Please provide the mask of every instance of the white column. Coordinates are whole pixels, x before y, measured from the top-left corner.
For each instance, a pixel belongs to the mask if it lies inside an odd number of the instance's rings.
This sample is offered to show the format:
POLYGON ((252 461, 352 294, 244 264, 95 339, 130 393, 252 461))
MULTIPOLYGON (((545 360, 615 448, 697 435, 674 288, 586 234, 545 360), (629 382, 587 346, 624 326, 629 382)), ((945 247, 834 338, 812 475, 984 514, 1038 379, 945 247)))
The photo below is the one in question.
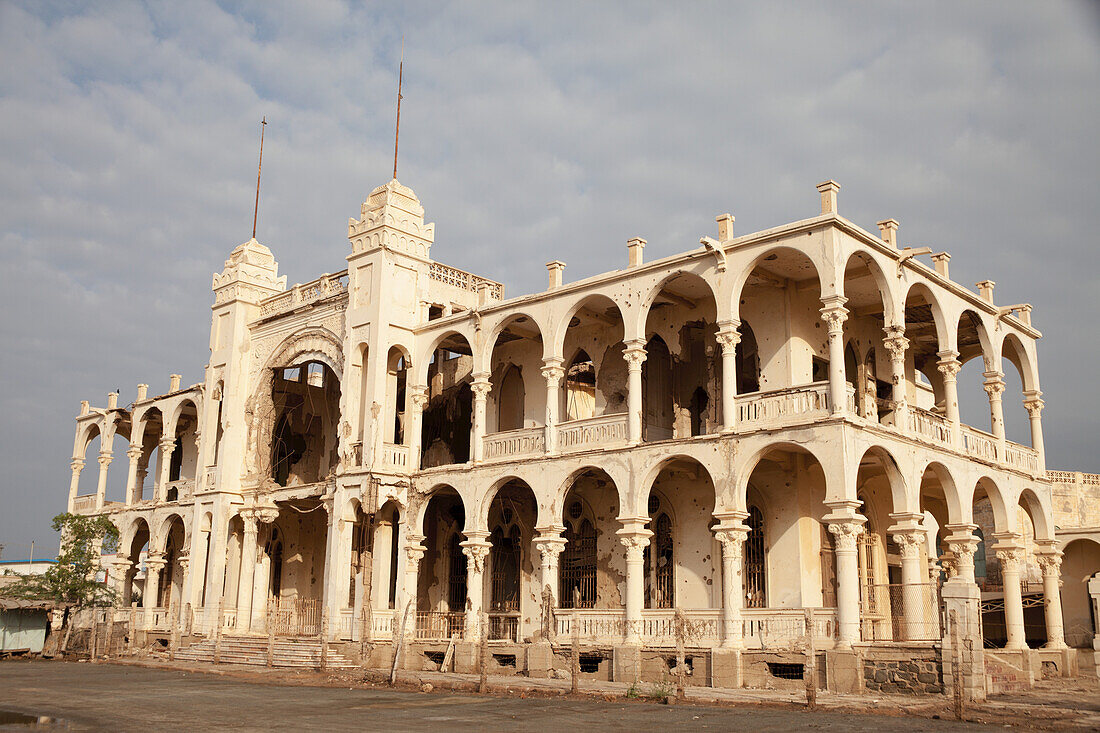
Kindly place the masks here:
POLYGON ((994 548, 1001 563, 1004 609, 1007 638, 1006 649, 1027 649, 1024 621, 1021 586, 1021 564, 1024 558, 1024 547, 1020 544, 1018 535, 1000 535, 997 544, 994 548))
POLYGON ((1041 418, 1041 412, 1045 404, 1043 400, 1040 399, 1042 392, 1038 390, 1029 390, 1024 392, 1024 405, 1028 412, 1029 416, 1033 449, 1038 453, 1038 473, 1045 473, 1045 454, 1041 418))
POLYGON ((894 414, 894 425, 898 430, 908 431, 908 423, 907 387, 905 371, 905 355, 910 343, 904 335, 904 325, 893 325, 884 328, 885 335, 884 346, 889 351, 891 360, 892 399, 894 414))
POLYGON ((167 494, 167 485, 169 481, 172 454, 175 448, 175 440, 174 436, 162 435, 159 444, 161 454, 160 459, 159 476, 155 490, 155 499, 158 501, 165 501, 167 494))
POLYGON ((951 555, 950 561, 945 562, 948 579, 970 584, 975 584, 974 566, 974 555, 977 549, 979 542, 973 531, 977 529, 976 524, 963 523, 945 525, 944 529, 952 534, 947 537, 946 546, 951 555))
POLYGON ((71 476, 68 501, 68 512, 72 512, 79 488, 79 481, 82 470, 85 464, 84 460, 80 458, 73 458, 70 464, 71 472, 71 476))
POLYGON ((844 358, 844 324, 847 319, 849 311, 844 306, 848 299, 843 296, 835 295, 822 298, 821 314, 828 327, 829 357, 829 390, 832 414, 846 414, 848 405, 844 358))
POLYGON ((1063 554, 1050 545, 1044 552, 1037 554, 1037 558, 1042 570, 1044 593, 1045 617, 1047 636, 1046 648, 1059 649, 1067 648, 1064 636, 1064 629, 1060 593, 1061 578, 1060 569, 1063 554))
POLYGON ((137 479, 139 467, 139 462, 143 452, 142 447, 138 445, 131 445, 126 452, 129 459, 126 493, 126 503, 129 505, 140 501, 140 497, 139 488, 137 484, 137 479))
POLYGON ((256 556, 257 550, 258 520, 254 510, 242 510, 241 515, 244 527, 240 563, 240 573, 238 587, 237 618, 237 632, 249 632, 251 625, 256 556))
POLYGON ((409 452, 409 472, 419 471, 421 464, 422 440, 422 428, 423 412, 429 401, 429 396, 426 386, 417 385, 409 388, 408 400, 410 416, 406 438, 409 452))
POLYGON ((736 349, 741 337, 738 330, 740 323, 736 321, 730 321, 719 324, 717 339, 721 349, 722 359, 721 392, 722 426, 722 432, 734 432, 736 428, 737 417, 736 406, 736 349))
POLYGON ((625 617, 627 629, 625 640, 626 644, 637 645, 641 643, 641 633, 644 603, 644 550, 648 546, 653 533, 645 526, 649 518, 619 518, 624 527, 616 532, 626 550, 626 592, 625 617))
MULTIPOLYGON (((540 578, 543 588, 549 586, 553 607, 559 607, 559 559, 566 546, 566 541, 562 534, 564 526, 550 526, 550 527, 535 528, 538 533, 533 543, 540 555, 540 578)), ((537 595, 542 599, 542 588, 537 595)))
POLYGON ((473 420, 471 454, 473 463, 481 463, 483 456, 483 441, 486 430, 486 412, 487 396, 491 390, 491 385, 488 373, 479 373, 474 375, 474 380, 471 385, 473 393, 473 420))
POLYGON ((98 457, 99 469, 96 498, 96 511, 102 511, 105 502, 106 486, 107 482, 108 468, 112 460, 113 454, 111 450, 101 450, 98 457))
POLYGON ((641 442, 642 436, 643 401, 642 366, 646 358, 645 341, 640 339, 628 341, 624 353, 628 371, 628 438, 630 444, 635 445, 641 442))
POLYGON ((163 555, 150 553, 145 560, 146 576, 143 592, 143 601, 142 606, 145 610, 145 623, 147 627, 151 625, 153 617, 151 609, 157 607, 159 600, 159 584, 161 569, 167 564, 163 555))
POLYGON ((484 607, 484 573, 491 546, 487 539, 488 533, 472 531, 466 534, 469 539, 459 543, 467 559, 467 593, 465 622, 466 632, 466 641, 471 642, 479 641, 482 633, 488 633, 488 629, 482 629, 480 622, 482 611, 484 607))
POLYGON ((171 617, 173 624, 182 632, 186 623, 184 616, 187 604, 190 603, 190 588, 191 584, 190 561, 189 551, 186 547, 182 553, 178 556, 177 561, 181 567, 182 577, 181 587, 179 599, 175 604, 175 609, 171 617))
POLYGON ((898 523, 888 530, 900 550, 901 557, 902 633, 902 640, 922 638, 920 632, 925 623, 930 623, 932 619, 926 618, 925 593, 927 587, 926 578, 926 570, 921 563, 921 549, 927 537, 927 532, 920 524, 921 514, 891 514, 891 518, 898 523))
POLYGON ((744 646, 742 616, 742 609, 744 601, 743 574, 743 545, 749 529, 742 524, 747 512, 724 514, 714 532, 722 547, 722 598, 723 626, 721 647, 726 648, 740 648, 744 646))
POLYGON ((415 635, 418 598, 418 586, 420 563, 426 553, 426 549, 423 544, 424 536, 409 533, 406 537, 405 551, 406 559, 404 570, 405 575, 394 616, 394 627, 397 628, 404 623, 406 606, 408 610, 408 625, 404 628, 405 637, 411 637, 415 635))
POLYGON ((944 388, 946 417, 951 424, 952 436, 952 443, 958 448, 962 448, 962 438, 960 417, 957 388, 957 375, 962 367, 958 359, 959 353, 953 350, 945 350, 937 353, 939 360, 937 365, 942 376, 944 388))
MULTIPOLYGON (((854 514, 851 506, 848 511, 838 508, 824 518, 834 538, 837 570, 837 608, 839 632, 837 644, 838 648, 849 648, 861 638, 858 554, 857 542, 859 536, 863 531, 864 517, 854 514)), ((842 502, 846 505, 856 504, 859 502, 842 502)))
POLYGON ((545 441, 545 451, 547 455, 557 455, 557 425, 559 421, 560 393, 560 387, 561 381, 564 377, 563 360, 559 358, 549 358, 544 360, 541 373, 546 382, 545 441))
POLYGON ((997 441, 997 450, 998 458, 1003 461, 1005 457, 1005 445, 1006 441, 1002 399, 1005 388, 1005 384, 1002 371, 987 371, 983 373, 984 378, 983 387, 987 394, 989 402, 991 425, 991 433, 997 441))

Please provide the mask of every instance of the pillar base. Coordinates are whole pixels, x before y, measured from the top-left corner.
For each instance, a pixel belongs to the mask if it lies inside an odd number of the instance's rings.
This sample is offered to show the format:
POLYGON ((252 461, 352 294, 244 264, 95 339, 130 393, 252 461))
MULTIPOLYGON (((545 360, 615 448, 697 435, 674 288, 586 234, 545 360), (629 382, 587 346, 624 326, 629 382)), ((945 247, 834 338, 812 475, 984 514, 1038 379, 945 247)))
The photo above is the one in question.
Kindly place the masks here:
POLYGON ((829 691, 841 694, 856 694, 861 692, 863 688, 863 663, 861 654, 854 649, 837 649, 825 651, 826 686, 829 691))
POLYGON ((635 683, 641 680, 641 667, 642 663, 641 646, 631 645, 615 646, 612 651, 612 682, 620 682, 635 683))
POLYGON ((467 642, 457 642, 455 646, 454 665, 455 672, 463 674, 475 674, 479 672, 478 668, 480 652, 480 648, 478 644, 467 642))
POLYGON ((549 677, 549 672, 553 668, 554 656, 552 647, 549 642, 537 642, 526 645, 526 671, 530 678, 544 679, 549 677))
POLYGON ((742 658, 742 649, 728 648, 713 648, 710 657, 711 667, 709 674, 711 687, 736 689, 743 687, 742 658))

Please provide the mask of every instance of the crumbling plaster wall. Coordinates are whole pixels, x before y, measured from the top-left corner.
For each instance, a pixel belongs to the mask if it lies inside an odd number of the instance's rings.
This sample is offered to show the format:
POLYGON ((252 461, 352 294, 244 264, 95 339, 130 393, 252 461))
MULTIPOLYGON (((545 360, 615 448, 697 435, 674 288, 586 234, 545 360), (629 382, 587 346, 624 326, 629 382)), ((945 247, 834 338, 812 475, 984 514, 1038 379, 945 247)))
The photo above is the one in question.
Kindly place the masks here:
MULTIPOLYGON (((668 512, 673 523, 675 605, 687 609, 720 608, 721 570, 721 549, 710 528, 715 504, 713 484, 702 469, 696 466, 676 467, 663 470, 654 482, 650 493, 659 495, 661 509, 668 512)), ((652 521, 648 528, 654 529, 652 521)))

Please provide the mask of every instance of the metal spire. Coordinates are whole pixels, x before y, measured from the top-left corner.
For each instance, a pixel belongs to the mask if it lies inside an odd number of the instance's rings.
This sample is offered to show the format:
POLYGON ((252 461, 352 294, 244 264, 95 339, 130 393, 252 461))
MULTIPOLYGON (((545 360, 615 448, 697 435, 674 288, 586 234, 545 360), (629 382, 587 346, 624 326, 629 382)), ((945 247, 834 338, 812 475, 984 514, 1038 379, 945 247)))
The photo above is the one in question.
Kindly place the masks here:
POLYGON ((400 120, 400 111, 402 96, 403 66, 403 54, 404 38, 402 37, 401 57, 399 67, 399 83, 397 101, 397 117, 395 131, 395 145, 394 154, 393 177, 396 181, 397 173, 398 151, 400 120))
POLYGON ((252 234, 252 239, 256 238, 256 228, 258 212, 258 206, 260 187, 260 177, 262 169, 262 156, 264 133, 266 125, 266 116, 264 116, 261 122, 261 137, 259 155, 259 162, 257 176, 256 192, 254 212, 254 216, 252 234))

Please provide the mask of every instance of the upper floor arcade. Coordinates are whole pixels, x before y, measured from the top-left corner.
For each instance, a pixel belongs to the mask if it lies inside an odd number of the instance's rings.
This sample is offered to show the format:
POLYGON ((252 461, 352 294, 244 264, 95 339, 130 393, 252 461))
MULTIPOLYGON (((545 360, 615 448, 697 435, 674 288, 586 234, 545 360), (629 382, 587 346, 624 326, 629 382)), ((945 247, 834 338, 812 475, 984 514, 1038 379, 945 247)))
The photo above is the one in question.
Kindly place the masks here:
POLYGON ((712 436, 739 436, 841 422, 885 432, 908 443, 1034 477, 1044 472, 1036 339, 1029 305, 995 305, 992 281, 981 282, 977 294, 949 279, 948 253, 899 246, 897 221, 881 221, 877 237, 838 214, 836 182, 820 183, 821 210, 809 219, 737 237, 732 215, 719 215, 717 238, 703 237, 698 248, 646 263, 642 238, 627 241, 627 267, 566 284, 564 262, 549 262, 547 290, 506 300, 501 284, 430 260, 434 231, 412 191, 394 181, 371 192, 359 218, 350 221, 348 269, 288 288, 270 251, 254 240, 238 246, 215 279, 209 363, 204 383, 149 399, 142 389, 132 407, 82 408, 74 447, 71 504, 87 510, 104 507, 107 468, 120 440, 131 459, 120 502, 177 499, 199 489, 239 490, 327 484, 380 472, 401 476, 441 466, 508 462, 712 436), (1031 432, 1009 441, 1003 396, 1011 385, 1031 432), (960 389, 979 393, 989 409, 986 420, 962 420, 960 389), (80 471, 98 439, 100 474, 93 500, 80 471), (917 258, 931 253, 932 267, 917 258))

